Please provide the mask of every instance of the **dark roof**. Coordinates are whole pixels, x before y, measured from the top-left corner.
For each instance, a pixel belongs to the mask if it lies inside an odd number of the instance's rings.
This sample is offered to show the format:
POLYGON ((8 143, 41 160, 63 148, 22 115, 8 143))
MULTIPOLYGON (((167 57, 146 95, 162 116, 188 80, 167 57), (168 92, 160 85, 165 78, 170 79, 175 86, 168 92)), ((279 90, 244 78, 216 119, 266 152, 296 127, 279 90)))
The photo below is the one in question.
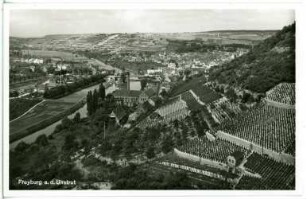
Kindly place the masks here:
POLYGON ((244 153, 241 151, 235 151, 230 155, 233 156, 236 160, 236 167, 238 165, 243 161, 244 157, 244 153))
POLYGON ((155 90, 151 88, 147 90, 146 89, 145 94, 149 97, 151 97, 157 93, 154 91, 155 90))
POLYGON ((218 98, 219 100, 222 96, 211 89, 205 85, 202 84, 202 85, 195 86, 195 87, 191 89, 198 97, 199 95, 200 100, 206 104, 208 104, 217 100, 218 98))
POLYGON ((164 104, 163 105, 163 106, 168 105, 169 105, 176 102, 180 100, 180 96, 177 96, 173 97, 167 100, 168 101, 164 104))
POLYGON ((181 94, 181 99, 185 101, 189 109, 189 110, 194 111, 199 110, 201 108, 201 104, 198 103, 198 102, 191 93, 190 91, 187 91, 181 94))
POLYGON ((119 120, 120 120, 126 115, 126 111, 121 107, 120 106, 116 107, 113 111, 116 116, 118 119, 119 120))
POLYGON ((141 93, 141 91, 133 90, 127 91, 129 90, 123 89, 119 89, 121 90, 117 90, 113 92, 113 95, 116 97, 120 96, 135 97, 139 97, 139 96, 141 93))

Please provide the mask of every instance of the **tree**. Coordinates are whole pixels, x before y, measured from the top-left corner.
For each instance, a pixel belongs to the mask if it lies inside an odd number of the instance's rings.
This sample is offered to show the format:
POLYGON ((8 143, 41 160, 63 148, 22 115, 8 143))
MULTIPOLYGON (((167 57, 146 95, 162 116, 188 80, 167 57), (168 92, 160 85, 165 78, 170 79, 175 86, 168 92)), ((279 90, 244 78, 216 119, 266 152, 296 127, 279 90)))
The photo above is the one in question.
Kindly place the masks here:
POLYGON ((98 107, 99 95, 96 89, 95 89, 93 94, 92 109, 92 113, 94 113, 97 109, 98 107))
POLYGON ((153 147, 149 147, 146 152, 146 157, 149 159, 156 157, 155 156, 154 148, 153 147))
POLYGON ((55 128, 53 132, 54 133, 58 133, 59 132, 63 129, 62 124, 58 124, 55 128))
POLYGON ((18 152, 24 152, 30 145, 26 143, 23 141, 22 141, 16 146, 15 151, 18 152))
POLYGON ((175 128, 178 129, 179 125, 179 122, 176 118, 173 122, 175 128))
POLYGON ((92 107, 93 99, 92 93, 90 90, 87 95, 87 112, 89 116, 92 115, 93 111, 93 105, 92 107))
POLYGON ((183 145, 183 143, 182 136, 179 134, 177 134, 176 139, 176 145, 179 146, 183 145))
POLYGON ((184 74, 186 77, 190 77, 189 76, 191 73, 191 71, 187 69, 187 70, 184 71, 184 74))
POLYGON ((57 158, 56 153, 56 149, 54 148, 44 148, 41 150, 39 150, 35 157, 33 161, 34 161, 35 168, 32 168, 36 171, 42 169, 42 170, 48 168, 48 165, 51 163, 57 158))
POLYGON ((107 94, 105 102, 105 108, 111 108, 115 107, 115 99, 113 95, 111 94, 107 94))
POLYGON ((141 83, 141 90, 144 90, 147 85, 147 79, 142 79, 140 83, 141 83))
POLYGON ((243 103, 252 102, 253 98, 251 94, 247 92, 243 92, 242 99, 242 101, 243 103))
POLYGON ((45 134, 41 134, 43 135, 38 136, 35 142, 37 144, 41 146, 45 146, 49 144, 47 136, 45 134))
POLYGON ((83 148, 84 146, 86 153, 90 151, 90 142, 86 139, 82 139, 81 144, 83 148))
POLYGON ((61 122, 63 128, 65 129, 69 128, 72 124, 72 121, 67 117, 65 117, 61 122))
POLYGON ((77 112, 74 117, 73 120, 75 123, 79 123, 81 119, 81 117, 79 112, 77 112))
POLYGON ((233 100, 236 100, 237 99, 237 95, 234 89, 230 88, 225 94, 227 97, 233 100))
POLYGON ((162 104, 162 99, 158 97, 155 101, 155 106, 158 107, 162 104))
POLYGON ((82 177, 82 175, 79 169, 75 168, 74 163, 68 163, 64 162, 60 164, 57 170, 56 177, 56 178, 60 179, 75 180, 80 180, 82 177))
POLYGON ((70 133, 71 134, 66 135, 65 138, 65 143, 63 147, 65 148, 63 149, 70 150, 74 148, 77 148, 78 146, 78 142, 76 141, 76 137, 75 135, 70 133))
POLYGON ((186 172, 178 172, 172 173, 171 171, 170 175, 169 175, 165 178, 165 182, 166 186, 172 189, 188 189, 192 188, 192 184, 189 178, 188 177, 186 172))
POLYGON ((121 77, 122 83, 126 83, 126 72, 125 74, 124 69, 122 73, 121 72, 121 77))
POLYGON ((163 98, 167 97, 167 93, 165 89, 163 89, 160 94, 163 98))
POLYGON ((102 82, 99 87, 99 95, 103 102, 105 99, 105 94, 106 96, 105 88, 103 84, 102 82))
POLYGON ((168 153, 169 152, 173 149, 174 145, 172 138, 169 136, 167 136, 162 142, 162 150, 164 153, 168 153))

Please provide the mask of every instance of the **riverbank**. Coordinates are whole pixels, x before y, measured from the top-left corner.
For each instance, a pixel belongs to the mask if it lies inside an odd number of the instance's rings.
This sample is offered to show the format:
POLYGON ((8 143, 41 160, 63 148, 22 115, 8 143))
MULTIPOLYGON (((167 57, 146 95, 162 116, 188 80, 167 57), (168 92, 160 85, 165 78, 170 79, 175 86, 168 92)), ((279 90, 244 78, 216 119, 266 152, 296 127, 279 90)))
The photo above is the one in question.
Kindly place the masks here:
POLYGON ((10 122, 14 121, 22 117, 28 113, 37 106, 45 101, 46 100, 43 100, 38 98, 28 99, 22 98, 18 98, 16 99, 10 99, 10 122))
MULTIPOLYGON (((81 118, 87 117, 87 107, 85 102, 83 106, 79 106, 74 109, 71 109, 70 112, 61 117, 57 120, 53 120, 53 123, 52 123, 37 130, 31 133, 24 134, 22 134, 26 136, 21 136, 21 138, 16 139, 15 137, 14 141, 10 141, 10 149, 14 149, 18 144, 19 143, 23 141, 28 144, 34 142, 38 136, 44 134, 48 136, 49 135, 53 132, 57 125, 60 124, 62 118, 66 116, 68 116, 68 118, 72 119, 77 112, 80 112, 81 116, 81 118)), ((68 103, 74 102, 76 98, 77 99, 80 100, 84 99, 84 101, 85 101, 87 93, 89 90, 93 90, 99 86, 99 85, 94 86, 96 87, 91 87, 90 89, 82 90, 83 93, 78 92, 73 94, 68 97, 63 98, 56 100, 58 105, 59 106, 63 106, 68 103), (83 98, 79 97, 83 96, 83 98)), ((45 117, 46 116, 42 116, 47 113, 48 115, 52 114, 52 110, 51 113, 47 110, 39 110, 42 111, 40 115, 32 116, 26 118, 22 118, 25 120, 21 120, 15 124, 14 128, 23 128, 26 126, 33 124, 31 121, 35 121, 35 119, 37 119, 41 122, 41 117, 45 117)), ((111 93, 115 90, 117 89, 115 85, 113 83, 113 85, 106 88, 106 94, 111 93)), ((10 131, 10 135, 15 130, 11 128, 10 131)), ((49 109, 53 109, 50 106, 49 109)), ((53 108, 57 108, 55 107, 53 106, 53 108)))
POLYGON ((99 89, 99 84, 90 87, 82 90, 67 96, 54 100, 46 100, 34 108, 26 114, 20 118, 11 122, 10 123, 10 143, 23 138, 60 120, 64 117, 71 114, 79 109, 85 105, 86 101, 86 96, 89 90, 99 89))
POLYGON ((39 123, 35 123, 29 127, 13 134, 10 134, 10 143, 20 139, 33 133, 60 120, 64 117, 70 114, 71 114, 83 106, 86 102, 83 100, 81 100, 81 101, 64 111, 58 114, 51 117, 38 122, 39 123))
POLYGON ((46 90, 44 94, 44 97, 48 99, 57 99, 62 98, 66 96, 70 95, 81 90, 104 82, 104 78, 108 75, 104 74, 97 74, 99 75, 94 75, 88 78, 82 79, 78 81, 71 84, 66 85, 62 85, 46 90))

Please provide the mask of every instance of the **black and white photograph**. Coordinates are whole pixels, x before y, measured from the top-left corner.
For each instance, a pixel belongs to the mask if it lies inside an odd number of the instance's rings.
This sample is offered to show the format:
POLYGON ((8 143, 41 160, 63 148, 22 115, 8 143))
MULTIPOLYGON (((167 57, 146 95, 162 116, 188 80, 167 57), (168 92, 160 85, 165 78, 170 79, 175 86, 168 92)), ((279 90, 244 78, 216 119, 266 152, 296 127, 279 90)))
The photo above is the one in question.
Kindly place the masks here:
POLYGON ((8 155, 7 184, 9 191, 28 190, 90 190, 94 192, 100 190, 170 190, 285 191, 296 190, 296 62, 296 27, 298 23, 295 9, 264 9, 260 8, 246 9, 149 9, 117 8, 107 9, 31 8, 27 7, 23 9, 9 9, 8 16, 7 85, 7 119, 8 155))

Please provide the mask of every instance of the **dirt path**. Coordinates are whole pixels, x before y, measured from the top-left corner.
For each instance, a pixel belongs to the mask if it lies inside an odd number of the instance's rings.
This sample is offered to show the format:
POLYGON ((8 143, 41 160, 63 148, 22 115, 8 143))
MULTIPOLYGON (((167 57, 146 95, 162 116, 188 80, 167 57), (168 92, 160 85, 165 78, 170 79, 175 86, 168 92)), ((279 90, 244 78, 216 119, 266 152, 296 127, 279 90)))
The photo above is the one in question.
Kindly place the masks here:
POLYGON ((37 106, 46 101, 47 100, 42 100, 42 101, 38 103, 32 107, 24 113, 18 117, 10 121, 11 122, 12 122, 22 117, 31 111, 37 106))

